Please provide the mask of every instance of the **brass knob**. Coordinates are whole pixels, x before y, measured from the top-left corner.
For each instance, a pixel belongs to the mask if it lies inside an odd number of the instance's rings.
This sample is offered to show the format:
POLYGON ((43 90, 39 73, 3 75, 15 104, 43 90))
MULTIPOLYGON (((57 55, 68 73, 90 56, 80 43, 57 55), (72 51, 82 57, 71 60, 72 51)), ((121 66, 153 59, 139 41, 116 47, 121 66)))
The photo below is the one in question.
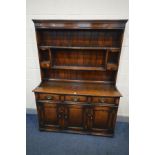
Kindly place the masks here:
POLYGON ((66 115, 63 117, 66 119, 69 117, 66 115))
POLYGON ((46 98, 49 100, 53 99, 52 98, 52 96, 47 96, 46 98))
POLYGON ((78 100, 78 97, 74 97, 73 100, 75 102, 79 101, 78 100))
POLYGON ((87 116, 90 117, 92 116, 89 112, 87 116))
POLYGON ((61 118, 61 115, 59 113, 58 118, 61 118))
POLYGON ((102 99, 101 97, 100 102, 104 103, 105 101, 103 97, 102 99))

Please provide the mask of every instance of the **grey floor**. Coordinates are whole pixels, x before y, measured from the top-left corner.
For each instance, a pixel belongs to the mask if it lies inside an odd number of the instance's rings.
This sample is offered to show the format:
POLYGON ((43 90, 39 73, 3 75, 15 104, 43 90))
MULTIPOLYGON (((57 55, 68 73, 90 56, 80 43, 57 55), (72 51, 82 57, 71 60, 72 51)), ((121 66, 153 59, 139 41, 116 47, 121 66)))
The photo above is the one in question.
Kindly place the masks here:
POLYGON ((128 155, 129 140, 129 123, 117 122, 116 127, 115 135, 113 138, 94 136, 85 135, 71 134, 60 133, 50 132, 41 132, 38 130, 38 126, 37 119, 36 115, 27 115, 27 121, 26 119, 27 127, 27 155, 128 155))

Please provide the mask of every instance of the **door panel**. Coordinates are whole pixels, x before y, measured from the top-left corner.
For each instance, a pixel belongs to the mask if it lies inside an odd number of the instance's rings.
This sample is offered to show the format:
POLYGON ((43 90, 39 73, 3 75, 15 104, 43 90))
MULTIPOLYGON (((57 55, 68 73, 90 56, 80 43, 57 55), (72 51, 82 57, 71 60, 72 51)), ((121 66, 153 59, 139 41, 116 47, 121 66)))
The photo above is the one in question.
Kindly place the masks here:
POLYGON ((74 105, 67 105, 68 111, 68 118, 66 119, 67 123, 68 129, 83 130, 84 126, 84 120, 83 122, 84 118, 82 117, 84 117, 83 113, 84 113, 83 105, 79 105, 78 104, 74 105))
POLYGON ((57 125, 58 124, 57 111, 57 105, 55 104, 49 104, 45 103, 44 106, 44 120, 46 124, 50 124, 57 125))
POLYGON ((93 112, 92 126, 92 130, 96 131, 101 130, 101 131, 104 130, 113 130, 115 123, 114 125, 114 120, 116 117, 117 111, 117 107, 111 107, 101 106, 97 106, 92 108, 93 112))
POLYGON ((38 105, 40 108, 40 113, 41 117, 42 127, 58 128, 60 128, 61 124, 60 121, 61 123, 61 118, 59 116, 57 112, 58 110, 58 103, 39 102, 38 105))

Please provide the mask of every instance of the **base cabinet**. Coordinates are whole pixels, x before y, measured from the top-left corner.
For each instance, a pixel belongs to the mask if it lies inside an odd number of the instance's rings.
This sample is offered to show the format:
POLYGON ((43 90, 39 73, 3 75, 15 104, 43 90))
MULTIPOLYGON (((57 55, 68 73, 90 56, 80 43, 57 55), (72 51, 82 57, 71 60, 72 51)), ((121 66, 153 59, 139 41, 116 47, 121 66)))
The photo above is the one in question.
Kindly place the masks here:
POLYGON ((82 103, 67 103, 44 101, 38 101, 37 104, 38 113, 40 125, 40 130, 47 131, 57 131, 68 132, 86 134, 98 135, 111 136, 113 135, 114 128, 117 111, 117 106, 106 105, 102 104, 103 105, 97 105, 82 103))

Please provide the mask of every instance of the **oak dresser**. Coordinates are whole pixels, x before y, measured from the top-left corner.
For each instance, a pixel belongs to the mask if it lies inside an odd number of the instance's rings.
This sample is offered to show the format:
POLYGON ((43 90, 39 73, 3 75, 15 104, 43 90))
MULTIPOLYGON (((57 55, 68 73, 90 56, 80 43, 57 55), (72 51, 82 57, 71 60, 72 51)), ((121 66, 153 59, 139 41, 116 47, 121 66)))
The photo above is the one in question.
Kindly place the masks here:
POLYGON ((50 131, 85 134, 105 136, 113 136, 114 132, 119 102, 121 95, 116 86, 116 81, 123 38, 125 27, 127 20, 33 20, 35 27, 40 67, 41 77, 41 84, 33 90, 35 94, 37 110, 38 114, 39 126, 40 131, 50 131))

